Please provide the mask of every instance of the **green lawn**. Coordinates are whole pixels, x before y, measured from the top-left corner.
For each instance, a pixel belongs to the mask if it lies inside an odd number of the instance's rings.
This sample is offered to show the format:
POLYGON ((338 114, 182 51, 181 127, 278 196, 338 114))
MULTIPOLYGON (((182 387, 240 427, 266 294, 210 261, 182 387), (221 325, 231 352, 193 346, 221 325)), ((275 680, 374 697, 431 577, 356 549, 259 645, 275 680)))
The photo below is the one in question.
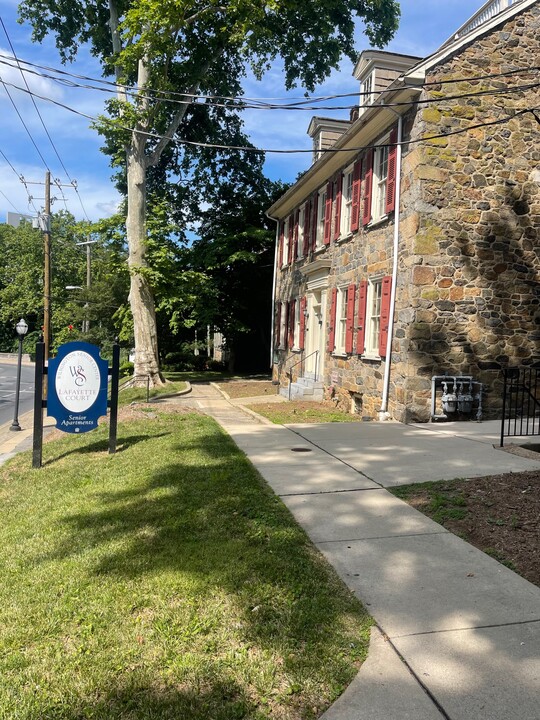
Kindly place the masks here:
POLYGON ((44 444, 44 468, 32 471, 30 453, 21 454, 0 469, 0 501, 4 510, 0 531, 0 718, 8 720, 76 720, 83 719, 176 720, 295 719, 317 717, 354 676, 367 648, 371 619, 314 549, 281 502, 266 487, 248 461, 212 419, 197 414, 167 414, 157 410, 120 425, 117 455, 108 456, 106 428, 44 444))
POLYGON ((276 424, 328 423, 329 422, 362 422, 362 417, 357 414, 346 413, 331 405, 324 403, 305 401, 290 401, 290 402, 274 404, 259 404, 248 406, 252 410, 268 419, 276 424))
MULTIPOLYGON (((146 402, 147 398, 147 387, 121 388, 119 394, 119 406, 127 405, 133 402, 146 402)), ((184 390, 187 388, 187 381, 172 381, 164 385, 148 389, 148 397, 151 399, 163 395, 175 394, 184 390)))

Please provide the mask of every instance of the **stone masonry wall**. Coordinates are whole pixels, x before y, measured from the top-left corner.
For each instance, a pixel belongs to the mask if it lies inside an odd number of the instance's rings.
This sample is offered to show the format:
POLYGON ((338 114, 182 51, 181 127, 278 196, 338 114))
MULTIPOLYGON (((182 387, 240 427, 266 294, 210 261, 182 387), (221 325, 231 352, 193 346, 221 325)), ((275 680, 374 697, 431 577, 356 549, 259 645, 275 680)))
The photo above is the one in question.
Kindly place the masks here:
MULTIPOLYGON (((539 124, 532 113, 521 112, 538 106, 538 88, 502 94, 478 94, 536 82, 534 73, 477 80, 468 79, 524 68, 540 55, 540 8, 537 4, 489 34, 480 37, 431 72, 425 81, 432 84, 422 97, 438 102, 417 106, 404 117, 404 139, 413 141, 403 147, 399 261, 388 410, 393 418, 404 422, 430 420, 431 376, 447 374, 471 375, 485 385, 484 416, 495 416, 500 403, 501 369, 509 365, 529 364, 540 357, 540 171, 539 124), (429 140, 423 139, 458 130, 467 132, 429 140), (505 121, 477 129, 470 126, 500 121, 505 121), (477 97, 449 99, 451 95, 472 95, 477 97)), ((392 271, 394 216, 329 247, 278 272, 276 300, 305 295, 306 285, 299 268, 317 258, 329 258, 328 294, 332 288, 392 271)), ((385 360, 368 360, 353 354, 343 358, 326 354, 324 378, 328 398, 350 411, 353 392, 361 398, 361 414, 366 417, 376 417, 381 401, 385 360)), ((281 349, 273 376, 286 385, 286 368, 299 358, 281 349)))
POLYGON ((413 152, 417 166, 416 233, 403 233, 402 253, 410 259, 408 296, 401 300, 413 310, 407 332, 409 365, 404 390, 407 420, 429 419, 430 376, 455 373, 472 375, 486 386, 485 408, 489 417, 497 414, 501 399, 501 369, 513 365, 530 364, 540 357, 540 240, 540 168, 539 123, 532 113, 523 111, 538 106, 538 87, 501 94, 491 94, 512 87, 535 83, 536 73, 469 81, 463 78, 493 75, 525 67, 540 55, 540 6, 536 6, 480 39, 437 68, 425 80, 434 84, 425 97, 441 100, 419 111, 419 120, 414 129, 414 138, 426 137, 486 123, 503 122, 420 144, 413 152), (486 92, 490 94, 451 100, 446 97, 486 92))

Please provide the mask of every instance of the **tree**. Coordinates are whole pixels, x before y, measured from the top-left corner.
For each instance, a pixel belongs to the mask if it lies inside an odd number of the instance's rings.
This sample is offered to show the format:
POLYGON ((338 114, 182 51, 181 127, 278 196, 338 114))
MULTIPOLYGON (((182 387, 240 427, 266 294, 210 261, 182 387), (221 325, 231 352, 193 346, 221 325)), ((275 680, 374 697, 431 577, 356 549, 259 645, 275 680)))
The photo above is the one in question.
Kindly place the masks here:
POLYGON ((269 368, 271 303, 275 233, 275 225, 263 212, 287 189, 282 183, 273 183, 261 175, 250 186, 239 188, 227 182, 217 188, 208 208, 203 214, 198 239, 191 245, 187 266, 207 279, 196 301, 195 314, 201 324, 215 326, 221 331, 226 339, 230 360, 229 371, 233 371, 238 358, 242 370, 257 371, 269 368))
MULTIPOLYGON (((85 223, 77 223, 70 213, 62 211, 51 216, 52 241, 51 246, 51 316, 53 348, 71 339, 84 339, 102 346, 109 344, 121 328, 120 308, 125 297, 128 281, 122 242, 114 241, 102 228, 102 237, 92 248, 92 282, 89 292, 86 288, 86 251, 76 243, 85 241, 91 228, 85 223), (90 331, 84 334, 79 330, 85 320, 90 322, 90 331), (67 290, 67 286, 75 286, 80 289, 67 290)), ((27 320, 30 331, 25 342, 28 351, 32 351, 43 324, 43 293, 44 247, 42 233, 26 221, 16 228, 0 224, 0 253, 2 260, 0 267, 0 341, 3 350, 10 351, 15 343, 14 326, 22 316, 27 320)))
POLYGON ((90 43, 92 52, 99 58, 105 73, 116 77, 119 99, 108 104, 113 123, 103 120, 98 126, 117 162, 124 162, 127 199, 126 229, 129 252, 130 296, 135 338, 135 374, 149 375, 155 383, 160 383, 155 306, 146 247, 147 178, 164 158, 182 154, 186 177, 193 179, 193 168, 205 154, 185 145, 170 145, 173 140, 181 143, 217 119, 234 131, 234 117, 238 102, 224 99, 224 108, 217 108, 211 97, 228 98, 241 96, 241 80, 249 65, 259 79, 275 58, 283 58, 286 88, 292 88, 300 81, 309 92, 337 66, 343 54, 354 60, 354 15, 364 19, 366 35, 378 47, 389 41, 395 31, 399 14, 398 0, 222 0, 108 0, 71 0, 70 4, 53 0, 23 0, 20 5, 21 18, 32 22, 35 40, 41 41, 49 31, 53 33, 63 62, 74 59, 80 43, 90 43), (192 102, 194 96, 206 97, 205 102, 192 102), (133 93, 124 85, 135 85, 133 93))

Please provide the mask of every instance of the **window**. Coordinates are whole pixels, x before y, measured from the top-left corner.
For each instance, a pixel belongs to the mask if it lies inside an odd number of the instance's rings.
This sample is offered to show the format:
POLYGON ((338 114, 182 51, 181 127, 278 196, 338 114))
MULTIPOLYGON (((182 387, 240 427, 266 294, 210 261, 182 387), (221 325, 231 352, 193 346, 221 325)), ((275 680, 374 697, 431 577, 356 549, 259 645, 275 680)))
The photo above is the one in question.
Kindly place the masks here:
POLYGON ((301 207, 298 212, 297 249, 297 257, 299 258, 303 257, 304 236, 305 212, 306 207, 304 203, 301 207))
POLYGON ((353 200, 353 166, 346 169, 343 176, 342 195, 341 218, 341 224, 340 233, 341 237, 348 235, 351 231, 352 204, 353 200))
POLYGON ((372 105, 374 97, 375 75, 375 71, 374 71, 365 78, 362 82, 361 90, 362 94, 360 98, 360 106, 372 105))
POLYGON ((281 305, 281 309, 279 321, 280 325, 280 330, 279 334, 280 342, 280 347, 285 349, 287 341, 287 321, 288 307, 288 303, 284 302, 281 305))
MULTIPOLYGON (((388 161, 389 147, 386 145, 376 149, 374 156, 373 179, 372 212, 372 220, 376 221, 382 218, 386 215, 386 199, 388 175, 388 161)), ((381 141, 384 145, 390 141, 388 137, 381 141)))
POLYGON ((335 354, 345 354, 346 331, 347 327, 347 287, 338 288, 336 304, 336 333, 335 354))
POLYGON ((289 218, 287 218, 283 225, 283 247, 282 262, 282 266, 287 265, 289 260, 289 218))
POLYGON ((315 246, 317 250, 323 246, 324 236, 326 203, 327 195, 326 186, 320 190, 318 194, 317 215, 316 242, 315 246))
POLYGON ((356 351, 358 355, 364 355, 369 359, 377 359, 386 357, 391 311, 391 298, 392 276, 360 281, 358 291, 358 303, 356 351))
POLYGON ((300 341, 301 309, 302 311, 301 299, 302 298, 298 297, 295 302, 295 309, 296 309, 294 321, 293 347, 296 350, 300 349, 300 341))

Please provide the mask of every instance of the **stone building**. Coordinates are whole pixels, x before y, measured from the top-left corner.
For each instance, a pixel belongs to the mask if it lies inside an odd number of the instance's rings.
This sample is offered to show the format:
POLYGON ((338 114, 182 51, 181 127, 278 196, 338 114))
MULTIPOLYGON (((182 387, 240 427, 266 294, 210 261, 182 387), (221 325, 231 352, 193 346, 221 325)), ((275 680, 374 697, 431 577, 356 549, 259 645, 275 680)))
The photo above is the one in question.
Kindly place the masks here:
POLYGON ((495 417, 500 401, 502 367, 533 363, 540 355, 539 273, 540 169, 540 102, 538 62, 540 55, 540 0, 497 0, 487 3, 435 53, 425 59, 371 50, 361 54, 354 73, 361 86, 360 104, 348 122, 315 118, 309 126, 314 148, 314 165, 267 211, 278 223, 274 296, 273 341, 273 375, 285 389, 292 377, 292 395, 323 394, 342 406, 366 417, 391 418, 404 422, 429 420, 445 375, 471 379, 478 383, 469 387, 478 402, 481 386, 484 415, 495 417))

